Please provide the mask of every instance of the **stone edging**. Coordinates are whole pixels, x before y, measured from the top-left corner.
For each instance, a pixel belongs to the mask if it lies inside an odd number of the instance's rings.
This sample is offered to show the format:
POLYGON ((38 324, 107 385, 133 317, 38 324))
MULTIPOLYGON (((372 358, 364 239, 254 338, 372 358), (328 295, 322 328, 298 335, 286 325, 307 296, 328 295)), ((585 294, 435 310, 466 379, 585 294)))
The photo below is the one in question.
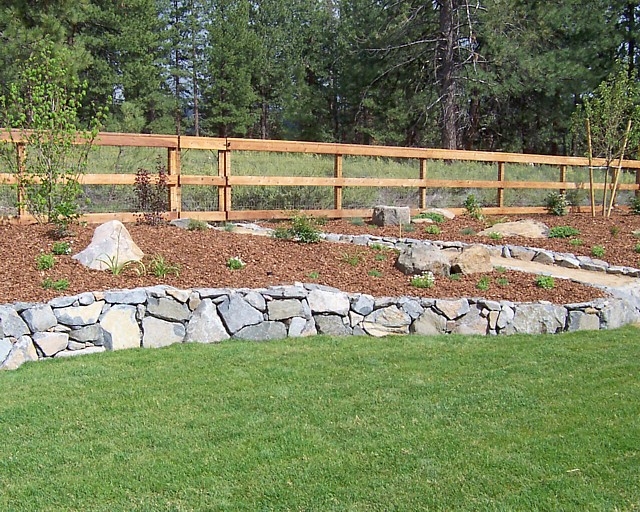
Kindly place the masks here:
POLYGON ((639 304, 627 298, 612 297, 579 304, 555 305, 548 302, 518 303, 471 298, 452 300, 409 297, 377 298, 364 294, 348 294, 336 289, 314 284, 297 284, 289 286, 276 286, 264 289, 205 289, 181 290, 165 286, 87 293, 54 299, 45 304, 18 303, 0 306, 0 369, 15 369, 25 362, 53 357, 57 358, 136 347, 155 348, 183 342, 217 343, 232 338, 260 341, 319 334, 380 336, 411 333, 429 335, 449 333, 470 334, 556 333, 566 331, 610 329, 638 320, 639 304))

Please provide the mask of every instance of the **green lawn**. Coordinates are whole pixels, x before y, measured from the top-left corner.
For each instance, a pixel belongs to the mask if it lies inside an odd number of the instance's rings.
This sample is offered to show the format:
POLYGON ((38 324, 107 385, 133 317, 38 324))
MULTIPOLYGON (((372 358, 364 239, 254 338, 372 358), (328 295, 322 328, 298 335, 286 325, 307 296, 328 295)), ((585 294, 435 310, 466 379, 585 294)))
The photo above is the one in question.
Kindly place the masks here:
POLYGON ((265 343, 229 342, 217 346, 184 345, 154 350, 141 349, 26 365, 17 371, 0 373, 0 439, 0 511, 364 510, 638 510, 640 506, 640 330, 630 327, 618 331, 545 336, 480 337, 316 338, 265 343))

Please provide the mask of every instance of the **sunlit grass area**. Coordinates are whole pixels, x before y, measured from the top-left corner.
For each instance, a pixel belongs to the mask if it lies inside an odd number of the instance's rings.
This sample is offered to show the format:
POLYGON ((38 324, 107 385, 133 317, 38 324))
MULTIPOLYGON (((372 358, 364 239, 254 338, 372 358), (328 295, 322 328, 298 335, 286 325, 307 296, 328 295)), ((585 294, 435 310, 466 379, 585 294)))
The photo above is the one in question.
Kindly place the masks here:
POLYGON ((14 372, 0 373, 0 433, 4 441, 0 467, 0 509, 5 511, 264 510, 635 510, 640 502, 640 421, 640 335, 635 327, 617 330, 542 336, 478 337, 313 338, 265 343, 229 342, 214 346, 191 344, 153 350, 140 349, 28 364, 14 372))

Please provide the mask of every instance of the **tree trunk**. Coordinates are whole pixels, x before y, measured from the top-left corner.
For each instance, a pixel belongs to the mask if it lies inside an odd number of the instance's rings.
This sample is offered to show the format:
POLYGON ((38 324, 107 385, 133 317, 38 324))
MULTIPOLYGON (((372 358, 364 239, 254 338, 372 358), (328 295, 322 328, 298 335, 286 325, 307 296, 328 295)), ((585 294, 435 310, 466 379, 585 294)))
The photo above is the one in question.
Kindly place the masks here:
POLYGON ((440 32, 440 41, 437 56, 437 66, 436 71, 442 108, 441 131, 442 146, 446 149, 458 149, 458 108, 456 102, 456 78, 455 74, 456 68, 457 26, 455 19, 456 10, 458 6, 458 0, 442 0, 439 2, 440 8, 439 20, 440 32))

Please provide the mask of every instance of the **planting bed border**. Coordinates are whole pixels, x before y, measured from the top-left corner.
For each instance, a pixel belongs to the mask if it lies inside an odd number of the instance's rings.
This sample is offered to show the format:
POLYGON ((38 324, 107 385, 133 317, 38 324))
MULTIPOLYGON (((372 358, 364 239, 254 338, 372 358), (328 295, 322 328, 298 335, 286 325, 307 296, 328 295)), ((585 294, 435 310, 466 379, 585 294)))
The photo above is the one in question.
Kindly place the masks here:
MULTIPOLYGON (((612 297, 574 304, 556 305, 549 302, 518 303, 477 298, 443 299, 408 297, 375 297, 358 293, 347 293, 323 285, 297 283, 292 285, 255 289, 204 288, 181 290, 166 286, 84 293, 73 296, 56 298, 45 304, 20 303, 0 305, 0 369, 15 369, 25 362, 54 357, 58 358, 128 348, 156 348, 183 342, 217 343, 232 338, 258 341, 323 334, 335 336, 354 335, 380 336, 410 334, 432 335, 449 333, 491 335, 522 333, 537 334, 584 330, 612 329, 640 320, 640 297, 628 290, 609 287, 612 297)), ((602 261, 539 249, 511 245, 497 246, 485 245, 493 255, 587 270, 639 277, 640 269, 611 266, 602 261)), ((442 249, 462 249, 469 244, 458 242, 423 241, 407 238, 399 239, 362 235, 358 236, 326 234, 324 238, 328 241, 366 245, 379 244, 398 249, 415 244, 426 244, 442 249)))

